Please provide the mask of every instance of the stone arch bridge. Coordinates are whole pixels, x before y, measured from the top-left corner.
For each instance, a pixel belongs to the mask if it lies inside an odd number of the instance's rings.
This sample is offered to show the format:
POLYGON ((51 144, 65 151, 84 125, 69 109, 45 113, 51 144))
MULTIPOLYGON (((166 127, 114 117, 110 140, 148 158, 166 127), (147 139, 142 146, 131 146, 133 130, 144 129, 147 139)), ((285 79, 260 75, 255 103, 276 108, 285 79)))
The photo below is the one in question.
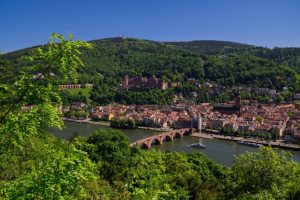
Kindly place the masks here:
POLYGON ((144 149, 148 149, 151 148, 152 145, 159 145, 163 143, 163 142, 172 141, 173 141, 174 138, 181 138, 186 135, 189 135, 197 131, 193 128, 186 128, 184 129, 179 129, 172 131, 167 132, 156 135, 150 136, 136 141, 132 143, 131 142, 131 146, 139 146, 144 149))

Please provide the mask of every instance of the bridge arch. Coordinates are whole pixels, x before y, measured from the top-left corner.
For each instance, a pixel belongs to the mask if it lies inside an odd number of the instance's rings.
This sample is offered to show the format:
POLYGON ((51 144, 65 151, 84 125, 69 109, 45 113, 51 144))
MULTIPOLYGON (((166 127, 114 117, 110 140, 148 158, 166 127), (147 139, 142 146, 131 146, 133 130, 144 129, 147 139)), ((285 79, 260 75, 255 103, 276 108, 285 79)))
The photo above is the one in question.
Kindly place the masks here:
POLYGON ((158 145, 162 144, 162 143, 158 138, 154 138, 151 142, 151 145, 158 145))
POLYGON ((190 130, 184 130, 183 132, 183 136, 189 135, 190 134, 190 130))
POLYGON ((166 135, 165 137, 164 135, 163 141, 173 141, 173 139, 172 135, 166 135))
POLYGON ((150 146, 146 143, 142 143, 139 145, 141 149, 148 149, 152 147, 150 146))
POLYGON ((182 138, 182 134, 180 132, 176 132, 173 134, 173 138, 182 138))

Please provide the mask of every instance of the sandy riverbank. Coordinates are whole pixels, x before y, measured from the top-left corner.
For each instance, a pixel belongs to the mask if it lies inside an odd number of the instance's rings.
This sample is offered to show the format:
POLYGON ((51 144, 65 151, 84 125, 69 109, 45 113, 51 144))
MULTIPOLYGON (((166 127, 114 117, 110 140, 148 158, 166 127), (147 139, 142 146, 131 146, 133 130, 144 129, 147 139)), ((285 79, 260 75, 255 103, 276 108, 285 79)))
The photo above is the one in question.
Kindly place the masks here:
POLYGON ((209 139, 217 139, 222 140, 237 141, 235 142, 242 141, 249 142, 259 144, 261 144, 265 146, 270 146, 285 149, 289 149, 293 150, 300 151, 300 146, 298 145, 291 144, 287 144, 280 140, 272 141, 266 141, 257 139, 240 137, 228 136, 214 134, 208 133, 210 134, 204 133, 193 133, 192 136, 197 137, 209 139))

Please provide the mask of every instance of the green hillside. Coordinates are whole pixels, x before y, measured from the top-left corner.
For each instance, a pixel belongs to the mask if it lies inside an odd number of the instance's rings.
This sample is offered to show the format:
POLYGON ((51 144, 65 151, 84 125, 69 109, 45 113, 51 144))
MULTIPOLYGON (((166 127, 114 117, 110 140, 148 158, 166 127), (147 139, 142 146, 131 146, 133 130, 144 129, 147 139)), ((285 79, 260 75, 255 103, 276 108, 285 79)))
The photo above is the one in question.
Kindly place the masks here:
MULTIPOLYGON (((237 43, 220 41, 165 42, 158 42, 146 40, 127 38, 108 38, 104 39, 89 41, 94 45, 92 50, 83 50, 82 59, 86 66, 78 70, 80 76, 78 82, 81 83, 91 83, 95 85, 90 97, 95 101, 101 103, 107 103, 114 101, 125 103, 170 103, 173 93, 181 93, 187 96, 192 92, 199 91, 194 84, 196 82, 202 84, 207 81, 225 86, 241 86, 266 87, 280 90, 284 87, 293 87, 294 77, 299 71, 300 67, 300 48, 278 48, 270 49, 237 43), (164 91, 150 90, 152 91, 131 91, 125 92, 117 89, 125 75, 150 77, 154 75, 157 77, 170 82, 180 82, 181 86, 177 88, 164 91)), ((36 47, 31 48, 22 50, 2 55, 2 60, 0 64, 1 81, 7 82, 19 73, 21 68, 26 66, 31 63, 19 58, 34 53, 36 47)))
POLYGON ((225 41, 205 40, 196 40, 198 41, 168 42, 165 44, 170 44, 181 48, 187 50, 204 55, 228 55, 232 54, 245 55, 252 55, 257 57, 271 60, 279 64, 284 64, 295 67, 300 68, 300 48, 290 47, 286 48, 282 48, 276 47, 272 49, 268 48, 251 45, 239 43, 225 41))
POLYGON ((194 40, 196 41, 192 41, 172 42, 167 42, 167 44, 169 44, 180 47, 186 50, 188 50, 202 54, 207 55, 211 55, 222 54, 240 51, 243 51, 250 48, 254 48, 256 46, 226 41, 206 40, 194 40))

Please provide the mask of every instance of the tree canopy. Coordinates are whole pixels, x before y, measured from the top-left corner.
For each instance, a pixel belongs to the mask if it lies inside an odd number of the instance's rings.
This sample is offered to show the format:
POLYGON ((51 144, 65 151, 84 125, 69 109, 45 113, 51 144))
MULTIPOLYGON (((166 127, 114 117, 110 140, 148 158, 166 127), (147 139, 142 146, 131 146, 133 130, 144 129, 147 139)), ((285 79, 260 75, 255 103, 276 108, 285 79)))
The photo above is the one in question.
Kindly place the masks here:
MULTIPOLYGON (((144 104, 167 104, 172 100, 174 94, 182 94, 186 97, 190 97, 192 91, 199 94, 195 101, 202 102, 206 100, 222 102, 219 98, 212 97, 208 98, 202 98, 206 88, 195 87, 195 82, 202 85, 206 81, 228 87, 235 86, 266 87, 273 89, 282 90, 283 87, 287 87, 292 90, 297 89, 295 86, 296 75, 299 71, 300 61, 300 53, 299 48, 278 48, 270 49, 235 43, 215 41, 176 42, 170 43, 158 42, 128 38, 110 38, 106 39, 90 41, 94 48, 90 49, 82 49, 82 54, 80 57, 87 67, 78 69, 78 83, 88 83, 95 84, 90 96, 96 104, 106 104, 110 102, 144 104), (173 82, 180 83, 178 87, 170 89, 166 91, 156 90, 133 91, 125 92, 118 89, 125 75, 132 77, 137 76, 150 77, 154 75, 168 82, 173 82)), ((30 48, 2 55, 3 60, 0 66, 1 77, 0 81, 7 82, 13 82, 19 70, 28 65, 28 60, 20 59, 24 56, 37 52, 36 48, 30 48)), ((71 83, 70 80, 63 83, 71 83)), ((45 45, 40 48, 47 48, 45 45)))

